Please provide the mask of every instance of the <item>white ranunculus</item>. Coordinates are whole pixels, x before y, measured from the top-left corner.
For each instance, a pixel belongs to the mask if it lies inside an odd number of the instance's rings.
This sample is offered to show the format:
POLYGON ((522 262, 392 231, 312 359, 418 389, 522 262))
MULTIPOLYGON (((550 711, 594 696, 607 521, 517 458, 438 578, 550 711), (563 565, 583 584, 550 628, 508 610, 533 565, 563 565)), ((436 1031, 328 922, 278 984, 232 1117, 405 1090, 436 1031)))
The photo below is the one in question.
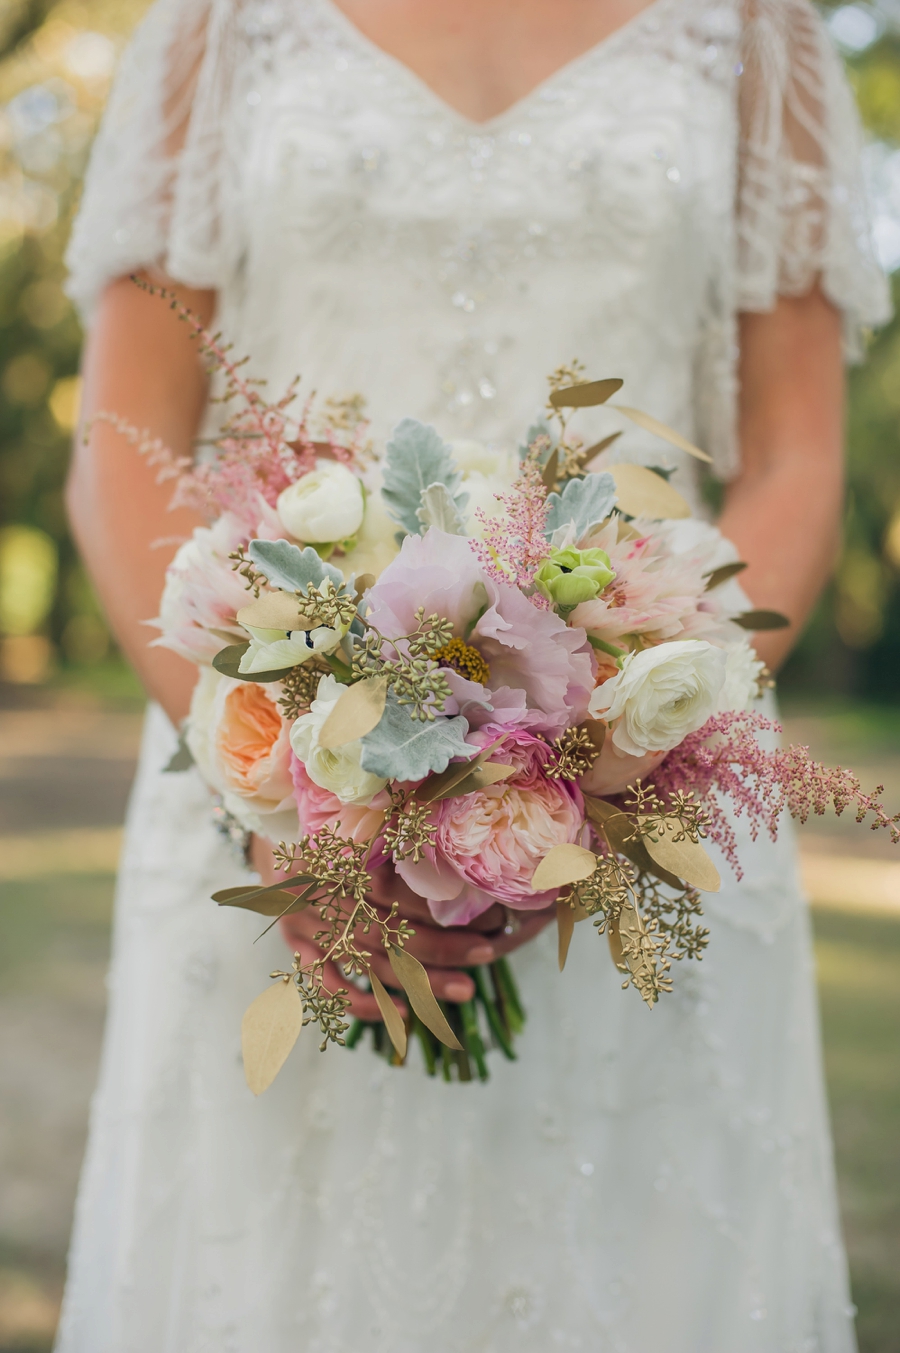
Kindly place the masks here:
POLYGON ((613 745, 626 755, 641 756, 650 751, 669 751, 679 744, 688 734, 700 728, 718 709, 726 674, 726 656, 722 650, 705 641, 689 640, 661 644, 626 656, 620 673, 594 690, 589 707, 591 715, 603 717, 613 729, 613 745))
POLYGON ((309 713, 298 718, 292 726, 290 737, 293 750, 314 783, 336 795, 342 802, 367 805, 387 783, 385 779, 363 770, 360 763, 361 743, 359 739, 333 750, 321 748, 318 741, 319 734, 328 716, 340 697, 347 688, 330 675, 325 675, 320 681, 316 698, 311 704, 309 713))
POLYGON ((297 666, 319 653, 329 654, 337 648, 346 630, 339 631, 327 626, 317 627, 310 631, 290 631, 246 626, 242 626, 250 636, 250 645, 241 658, 238 671, 247 675, 297 666))
POLYGON ((325 459, 317 459, 315 470, 304 475, 280 494, 277 501, 277 512, 284 528, 295 539, 307 543, 334 543, 353 538, 362 523, 364 511, 364 495, 360 480, 341 463, 325 459))
POLYGON ((764 668, 764 663, 758 659, 755 651, 747 639, 728 646, 725 650, 726 665, 724 682, 718 705, 717 712, 743 711, 759 698, 761 691, 760 681, 764 668))

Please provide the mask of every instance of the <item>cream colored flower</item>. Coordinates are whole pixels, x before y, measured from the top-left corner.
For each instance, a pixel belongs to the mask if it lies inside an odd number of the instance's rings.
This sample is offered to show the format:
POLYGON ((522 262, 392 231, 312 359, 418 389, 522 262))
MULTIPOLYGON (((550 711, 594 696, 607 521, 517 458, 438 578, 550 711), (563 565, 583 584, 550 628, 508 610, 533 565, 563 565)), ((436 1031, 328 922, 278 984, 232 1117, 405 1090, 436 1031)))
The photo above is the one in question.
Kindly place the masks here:
POLYGON ((278 516, 288 534, 305 543, 333 543, 354 538, 362 522, 364 511, 364 495, 360 479, 339 462, 322 458, 316 461, 316 468, 283 490, 277 501, 278 516))
POLYGON ((325 721, 340 697, 347 688, 330 675, 325 675, 320 681, 316 699, 312 702, 309 713, 298 718, 292 726, 290 740, 295 754, 303 764, 310 779, 321 788, 328 790, 344 803, 367 804, 388 783, 385 779, 363 770, 360 764, 361 743, 359 739, 333 750, 320 748, 318 738, 325 721))
POLYGON ((449 442, 454 460, 462 474, 461 491, 469 496, 465 525, 467 534, 481 538, 484 530, 475 514, 478 508, 489 518, 500 516, 503 510, 497 500, 497 495, 509 492, 518 473, 518 462, 515 457, 501 451, 493 450, 474 440, 457 440, 449 442))
POLYGON ((356 534, 356 543, 346 554, 333 556, 330 562, 339 568, 347 582, 354 576, 370 573, 377 579, 397 555, 400 547, 396 539, 398 524, 387 514, 381 495, 379 482, 367 483, 368 492, 362 522, 356 534))
POLYGON ((319 626, 310 631, 289 631, 254 627, 242 626, 250 636, 250 643, 239 664, 239 672, 249 675, 256 673, 281 670, 299 665, 319 653, 331 653, 337 648, 347 629, 338 630, 328 626, 319 626))
POLYGON ((747 709, 761 694, 760 683, 765 664, 757 658, 755 651, 748 640, 743 640, 724 648, 726 663, 724 684, 716 712, 741 711, 747 709))
POLYGON ((726 673, 726 656, 722 650, 705 641, 691 640, 661 644, 626 656, 620 673, 595 689, 588 708, 593 717, 603 717, 613 730, 613 745, 626 755, 641 756, 650 751, 669 751, 704 724, 718 710, 726 673))
POLYGON ((222 794, 225 807, 239 820, 244 828, 277 839, 295 839, 298 825, 291 773, 289 730, 276 704, 281 689, 276 685, 234 681, 209 668, 202 669, 192 697, 186 741, 205 782, 222 794))

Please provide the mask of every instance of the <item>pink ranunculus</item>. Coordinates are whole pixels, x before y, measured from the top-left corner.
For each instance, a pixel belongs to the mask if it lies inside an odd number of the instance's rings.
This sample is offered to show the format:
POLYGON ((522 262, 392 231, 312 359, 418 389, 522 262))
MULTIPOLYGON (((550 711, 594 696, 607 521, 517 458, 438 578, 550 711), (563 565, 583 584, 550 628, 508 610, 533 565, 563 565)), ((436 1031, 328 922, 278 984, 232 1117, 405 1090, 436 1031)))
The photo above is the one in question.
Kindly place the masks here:
POLYGON ((150 623, 163 631, 152 645, 168 648, 201 665, 210 663, 227 641, 213 630, 234 632, 236 644, 247 637, 235 620, 236 612, 251 600, 244 581, 232 568, 228 555, 247 539, 241 524, 227 513, 210 527, 197 528, 190 539, 180 547, 168 569, 158 617, 150 623))
MULTIPOLYGON (((384 820, 385 810, 389 805, 389 797, 384 789, 367 805, 343 803, 336 795, 314 783, 309 776, 302 762, 292 753, 291 769, 301 834, 314 835, 325 826, 337 831, 349 840, 359 843, 370 839, 378 833, 384 820)), ((376 868, 386 861, 380 840, 376 840, 369 861, 370 868, 376 868)))
POLYGON ((554 899, 556 891, 533 893, 530 882, 539 862, 554 845, 577 842, 584 826, 583 801, 579 789, 569 782, 550 779, 543 770, 553 754, 545 741, 520 728, 487 724, 473 738, 481 748, 503 737, 492 759, 518 767, 513 778, 482 791, 441 801, 433 814, 437 827, 435 845, 418 865, 409 860, 397 862, 397 872, 415 892, 427 899, 434 917, 444 925, 464 925, 498 900, 520 910, 542 909, 554 899))
POLYGON ((454 634, 479 651, 491 670, 486 691, 506 687, 524 692, 530 726, 553 737, 584 718, 594 683, 594 657, 582 631, 568 626, 554 612, 534 606, 515 586, 496 582, 483 571, 467 539, 432 528, 423 536, 407 536, 398 557, 388 566, 368 595, 371 609, 367 618, 386 638, 398 638, 416 629, 415 609, 423 607, 426 616, 434 613, 453 622, 454 634))

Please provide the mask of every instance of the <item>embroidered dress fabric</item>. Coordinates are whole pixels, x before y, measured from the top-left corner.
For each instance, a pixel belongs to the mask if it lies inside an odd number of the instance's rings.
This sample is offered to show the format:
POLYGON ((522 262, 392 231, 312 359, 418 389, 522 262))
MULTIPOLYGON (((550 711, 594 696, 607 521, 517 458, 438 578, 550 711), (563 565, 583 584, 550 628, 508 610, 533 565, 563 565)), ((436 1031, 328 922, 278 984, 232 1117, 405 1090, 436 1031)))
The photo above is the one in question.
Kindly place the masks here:
MULTIPOLYGON (((620 982, 594 932, 579 926, 564 977, 547 935, 513 959, 530 1017, 515 1065, 494 1058, 488 1086, 433 1083, 417 1061, 393 1071, 367 1050, 318 1052, 316 1038, 304 1035, 272 1089, 255 1101, 242 1081, 240 1015, 286 952, 275 934, 255 946, 256 918, 217 912, 208 896, 243 877, 210 826, 208 797, 196 774, 162 775, 175 738, 161 712, 151 709, 130 812, 118 895, 108 1030, 77 1217, 58 1353, 358 1353, 545 1353, 552 1349, 626 1353, 850 1353, 855 1348, 822 1085, 809 929, 788 825, 777 843, 753 841, 738 821, 743 883, 720 861, 723 891, 705 903, 712 935, 707 958, 677 966, 674 992, 650 1012, 620 982)), ((435 422, 444 435, 514 447, 538 411, 547 372, 577 355, 592 375, 622 375, 627 399, 707 445, 723 478, 734 472, 735 314, 805 291, 816 276, 843 313, 851 356, 862 329, 887 317, 886 287, 872 256, 858 168, 859 127, 838 63, 805 0, 661 0, 494 120, 472 124, 361 35, 330 0, 157 0, 125 59, 96 148, 70 252, 71 291, 88 314, 106 280, 143 265, 219 294, 220 325, 276 395, 299 370, 308 390, 366 394, 378 438, 407 413, 435 422)), ((622 458, 674 465, 681 489, 699 502, 692 466, 644 432, 630 427, 618 442, 622 458)), ((624 425, 608 407, 585 425, 599 436, 624 425)))

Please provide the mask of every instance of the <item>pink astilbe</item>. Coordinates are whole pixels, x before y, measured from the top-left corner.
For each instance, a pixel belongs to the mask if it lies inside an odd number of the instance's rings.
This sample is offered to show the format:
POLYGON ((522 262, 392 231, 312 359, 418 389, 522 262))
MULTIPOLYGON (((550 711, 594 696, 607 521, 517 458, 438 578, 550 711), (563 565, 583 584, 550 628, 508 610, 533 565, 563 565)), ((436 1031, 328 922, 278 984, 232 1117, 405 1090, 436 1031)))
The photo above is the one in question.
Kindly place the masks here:
POLYGON ((831 807, 838 816, 848 807, 854 807, 859 824, 872 813, 871 829, 888 828, 893 842, 900 842, 900 812, 890 817, 879 800, 884 788, 879 784, 871 794, 863 793, 859 777, 843 767, 829 767, 815 760, 807 747, 796 745, 768 750, 760 744, 759 735, 781 733, 780 725, 754 711, 719 713, 674 749, 653 774, 654 787, 664 800, 677 791, 692 791, 703 803, 711 818, 709 837, 720 846, 738 878, 742 877, 734 831, 714 793, 730 798, 736 816, 747 815, 753 840, 763 828, 775 840, 780 816, 784 810, 804 823, 812 812, 821 816, 831 807))
MULTIPOLYGON (((547 490, 536 467, 530 465, 523 468, 509 492, 495 495, 505 514, 499 517, 489 517, 483 509, 476 509, 475 516, 483 532, 483 540, 471 539, 469 543, 486 573, 497 582, 515 585, 524 591, 531 586, 536 572, 550 552, 545 533, 548 509, 546 502, 547 490)), ((536 592, 529 598, 535 606, 545 610, 549 604, 536 592)))
POLYGON ((299 416, 287 413, 297 397, 297 381, 292 381, 284 395, 273 404, 264 400, 258 387, 260 383, 241 374, 248 358, 233 361, 228 349, 174 293, 135 277, 136 285, 165 301, 190 330, 211 370, 221 373, 224 389, 217 402, 238 404, 213 440, 215 455, 208 461, 197 463, 178 455, 147 430, 140 430, 114 414, 101 411, 92 421, 108 422, 158 470, 158 481, 177 480, 170 507, 194 509, 211 521, 228 512, 252 527, 260 499, 273 509, 282 490, 313 469, 318 455, 327 454, 351 466, 362 452, 362 438, 367 425, 361 418, 349 428, 348 445, 341 441, 329 422, 317 439, 311 432, 312 400, 308 398, 299 416))

